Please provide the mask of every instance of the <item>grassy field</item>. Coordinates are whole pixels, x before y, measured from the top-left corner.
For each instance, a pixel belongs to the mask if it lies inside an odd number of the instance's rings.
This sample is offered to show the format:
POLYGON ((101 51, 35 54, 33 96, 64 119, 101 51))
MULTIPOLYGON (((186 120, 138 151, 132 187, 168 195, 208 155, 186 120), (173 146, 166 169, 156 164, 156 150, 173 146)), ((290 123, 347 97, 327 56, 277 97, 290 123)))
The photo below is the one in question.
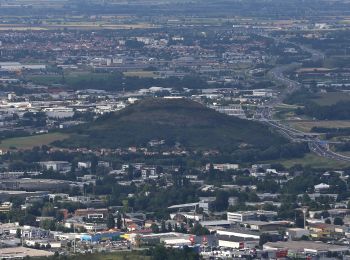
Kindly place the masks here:
POLYGON ((288 108, 278 108, 275 114, 274 115, 274 119, 279 120, 287 120, 295 116, 294 109, 288 108))
POLYGON ((281 106, 277 108, 276 108, 273 118, 276 120, 280 120, 288 122, 288 121, 303 120, 310 120, 311 118, 305 115, 297 115, 295 112, 297 106, 292 107, 292 106, 281 106))
POLYGON ((146 23, 142 23, 138 24, 137 23, 133 24, 116 24, 96 23, 83 22, 81 23, 76 23, 58 24, 54 24, 48 25, 44 28, 51 29, 61 29, 65 28, 70 29, 145 29, 154 28, 158 26, 146 23))
POLYGON ((270 163, 280 163, 286 167, 289 168, 293 166, 298 164, 304 166, 308 166, 314 168, 335 169, 341 169, 345 168, 350 167, 350 163, 342 162, 329 159, 317 156, 317 155, 309 153, 305 157, 301 158, 286 160, 274 161, 270 163))
POLYGON ((7 150, 8 150, 15 147, 15 148, 20 149, 30 149, 36 146, 48 145, 49 144, 55 141, 59 140, 63 140, 69 137, 69 135, 60 133, 51 133, 47 134, 37 135, 25 137, 10 138, 1 141, 0 145, 0 149, 7 150))
POLYGON ((132 71, 128 72, 124 72, 123 74, 127 77, 132 77, 149 78, 155 78, 160 77, 157 74, 151 71, 132 71))
POLYGON ((302 106, 288 104, 282 103, 277 105, 276 104, 275 109, 279 110, 282 109, 293 109, 293 110, 298 108, 302 106))
POLYGON ((73 83, 77 81, 86 80, 93 78, 94 79, 103 79, 111 75, 112 74, 106 73, 96 73, 88 71, 83 71, 85 72, 74 72, 66 74, 65 75, 66 82, 69 84, 69 83, 73 83))
POLYGON ((311 100, 322 106, 327 106, 335 104, 340 101, 350 101, 350 96, 348 93, 338 92, 328 92, 330 93, 326 93, 320 94, 318 98, 312 99, 311 100))
POLYGON ((293 127, 299 130, 306 132, 310 132, 313 127, 335 128, 350 128, 350 121, 348 120, 335 120, 329 121, 323 120, 325 121, 289 121, 288 123, 293 127))
POLYGON ((29 76, 27 79, 31 81, 36 84, 41 85, 47 85, 58 84, 62 84, 63 79, 62 76, 56 75, 32 75, 34 76, 29 76))
POLYGON ((36 84, 43 85, 64 84, 62 83, 71 84, 77 81, 83 80, 87 80, 91 78, 98 79, 102 79, 106 77, 111 74, 105 73, 96 73, 88 71, 83 71, 85 72, 79 72, 65 73, 64 78, 64 83, 63 81, 63 77, 60 75, 32 75, 27 78, 29 80, 36 84))
POLYGON ((27 30, 36 31, 44 31, 48 29, 41 27, 35 27, 19 26, 14 27, 4 26, 0 26, 0 31, 29 31, 27 30))
POLYGON ((135 29, 142 29, 157 28, 157 26, 152 24, 145 23, 125 24, 117 24, 95 23, 91 23, 85 22, 83 23, 78 23, 56 24, 46 24, 38 26, 29 26, 21 24, 10 24, 12 25, 4 24, 0 24, 0 31, 24 31, 28 30, 35 31, 54 30, 61 29, 80 29, 84 30, 84 29, 88 30, 111 29, 115 30, 120 29, 118 30, 135 29))

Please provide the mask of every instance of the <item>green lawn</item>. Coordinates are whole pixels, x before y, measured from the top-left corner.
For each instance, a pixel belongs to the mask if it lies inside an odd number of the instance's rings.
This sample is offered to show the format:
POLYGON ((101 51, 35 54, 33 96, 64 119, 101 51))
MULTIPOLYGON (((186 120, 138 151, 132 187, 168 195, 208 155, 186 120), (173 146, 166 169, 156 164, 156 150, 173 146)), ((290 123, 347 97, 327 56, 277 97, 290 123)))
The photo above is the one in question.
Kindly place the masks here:
POLYGON ((288 108, 278 108, 274 114, 274 119, 279 120, 286 120, 290 118, 295 116, 294 109, 288 108))
POLYGON ((96 80, 99 79, 103 79, 109 76, 111 74, 105 73, 96 73, 88 71, 85 71, 81 72, 65 72, 64 74, 64 78, 60 75, 34 75, 28 76, 28 80, 29 80, 36 84, 43 85, 65 84, 69 84, 68 85, 76 83, 77 81, 88 80, 92 78, 96 80))
POLYGON ((308 153, 310 154, 307 154, 302 158, 274 161, 269 163, 280 163, 284 165, 285 167, 289 168, 295 165, 299 164, 303 166, 309 166, 313 168, 335 169, 340 169, 350 167, 350 163, 333 160, 318 156, 314 154, 308 153))
POLYGON ((313 127, 335 128, 350 128, 350 121, 348 120, 316 120, 306 121, 303 120, 299 121, 292 121, 288 122, 291 126, 299 130, 306 132, 310 132, 313 127))
POLYGON ((79 72, 65 73, 65 77, 67 82, 78 80, 86 80, 92 78, 102 79, 112 74, 108 73, 99 73, 87 71, 81 71, 83 72, 79 72))
POLYGON ((155 72, 151 71, 131 71, 127 72, 123 72, 124 76, 128 77, 132 77, 149 78, 155 78, 159 77, 155 72))
POLYGON ((29 76, 28 79, 29 80, 36 84, 41 85, 48 85, 57 84, 61 84, 63 83, 63 79, 62 76, 56 75, 32 75, 34 76, 29 76))
POLYGON ((65 139, 69 137, 69 135, 60 133, 48 133, 50 134, 32 135, 34 136, 23 137, 19 137, 6 139, 1 141, 0 145, 0 149, 7 150, 8 150, 15 147, 15 148, 20 149, 30 149, 36 146, 48 145, 49 144, 55 141, 65 139))

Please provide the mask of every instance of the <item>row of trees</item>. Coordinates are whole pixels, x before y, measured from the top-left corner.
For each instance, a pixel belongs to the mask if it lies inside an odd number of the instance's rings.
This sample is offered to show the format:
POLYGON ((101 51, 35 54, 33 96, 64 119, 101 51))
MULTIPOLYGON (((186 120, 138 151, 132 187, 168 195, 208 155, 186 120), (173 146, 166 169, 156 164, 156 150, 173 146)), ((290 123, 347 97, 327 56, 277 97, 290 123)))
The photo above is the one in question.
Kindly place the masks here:
POLYGON ((349 108, 350 106, 350 102, 346 101, 342 101, 329 106, 321 106, 313 102, 307 103, 303 109, 300 108, 296 110, 297 114, 305 114, 320 120, 346 120, 350 119, 350 112, 349 108))

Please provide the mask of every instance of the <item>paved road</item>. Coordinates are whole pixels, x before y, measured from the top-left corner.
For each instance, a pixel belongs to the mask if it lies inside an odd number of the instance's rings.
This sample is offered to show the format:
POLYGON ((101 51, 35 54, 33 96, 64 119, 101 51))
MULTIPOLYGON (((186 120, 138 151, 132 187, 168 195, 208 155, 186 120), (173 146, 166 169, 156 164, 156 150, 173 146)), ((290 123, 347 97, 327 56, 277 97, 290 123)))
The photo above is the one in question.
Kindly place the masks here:
MULTIPOLYGON (((301 66, 301 63, 293 63, 288 65, 278 66, 269 71, 268 75, 270 79, 280 84, 283 84, 286 88, 277 97, 273 99, 264 107, 258 108, 254 117, 256 119, 274 128, 287 138, 294 142, 307 142, 310 150, 317 155, 334 160, 350 162, 350 157, 336 153, 330 150, 329 146, 329 142, 319 139, 319 137, 300 131, 273 119, 273 109, 276 105, 281 104, 288 95, 299 89, 302 85, 298 82, 291 79, 285 76, 286 72, 297 69, 301 66)), ((324 58, 323 53, 312 49, 302 45, 298 46, 300 49, 311 54, 311 60, 316 61, 324 58)), ((272 37, 276 41, 287 43, 289 42, 272 37)), ((269 37, 269 36, 264 35, 265 37, 269 37)))
POLYGON ((293 142, 307 142, 309 147, 310 151, 320 156, 331 159, 342 161, 350 162, 350 157, 342 155, 332 151, 329 147, 330 142, 319 139, 319 137, 311 134, 300 131, 282 123, 272 119, 272 111, 271 107, 266 107, 260 110, 260 115, 258 120, 263 123, 268 125, 273 128, 274 128, 284 136, 293 142))

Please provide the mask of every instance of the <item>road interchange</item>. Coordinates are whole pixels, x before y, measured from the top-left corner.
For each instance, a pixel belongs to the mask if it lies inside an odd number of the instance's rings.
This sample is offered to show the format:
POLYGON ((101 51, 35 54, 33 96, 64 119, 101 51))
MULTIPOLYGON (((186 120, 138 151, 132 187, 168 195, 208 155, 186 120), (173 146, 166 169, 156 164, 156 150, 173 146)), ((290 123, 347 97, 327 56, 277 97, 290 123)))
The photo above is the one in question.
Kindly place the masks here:
MULTIPOLYGON (((285 74, 285 72, 297 69, 299 67, 301 67, 301 63, 295 63, 297 62, 286 65, 276 66, 268 72, 268 77, 273 81, 286 87, 285 89, 275 97, 270 100, 265 106, 258 108, 254 116, 254 119, 266 124, 275 129, 287 138, 293 142, 307 142, 310 151, 320 156, 339 161, 350 162, 350 157, 332 151, 329 144, 336 142, 332 142, 321 140, 319 136, 303 132, 273 119, 273 111, 275 107, 283 102, 287 96, 301 88, 302 84, 289 78, 285 74)), ((318 51, 301 45, 299 48, 311 54, 311 60, 316 61, 324 58, 324 55, 318 51)), ((281 42, 283 41, 273 37, 269 37, 281 42)))

